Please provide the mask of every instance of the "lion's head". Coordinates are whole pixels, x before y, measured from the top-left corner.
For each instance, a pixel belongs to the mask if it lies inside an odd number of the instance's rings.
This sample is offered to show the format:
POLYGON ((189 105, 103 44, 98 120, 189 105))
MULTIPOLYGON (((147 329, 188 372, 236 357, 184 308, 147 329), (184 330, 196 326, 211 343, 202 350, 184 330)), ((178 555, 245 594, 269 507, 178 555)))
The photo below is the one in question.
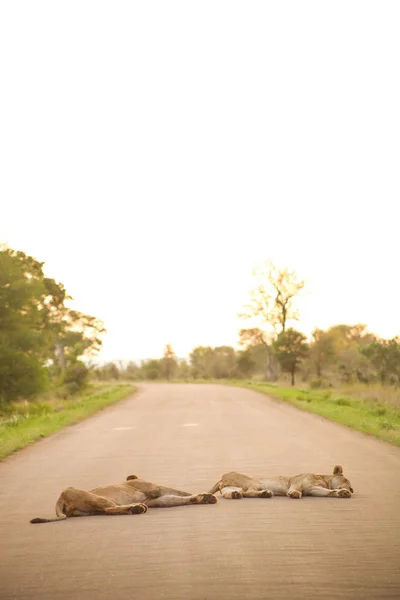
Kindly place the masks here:
POLYGON ((330 481, 330 487, 332 490, 339 489, 345 489, 349 490, 353 495, 354 491, 349 480, 343 475, 343 469, 341 465, 336 465, 333 470, 333 475, 330 481))

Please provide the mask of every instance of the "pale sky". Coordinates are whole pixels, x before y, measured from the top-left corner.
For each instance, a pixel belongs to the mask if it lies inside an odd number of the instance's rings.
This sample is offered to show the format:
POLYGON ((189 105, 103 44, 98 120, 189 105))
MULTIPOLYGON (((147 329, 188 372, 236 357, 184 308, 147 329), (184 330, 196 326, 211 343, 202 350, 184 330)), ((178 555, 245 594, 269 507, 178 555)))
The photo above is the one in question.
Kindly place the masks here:
POLYGON ((267 259, 296 270, 307 283, 297 327, 308 334, 315 326, 362 322, 384 338, 400 334, 399 214, 400 168, 400 3, 396 1, 279 2, 255 1, 92 1, 28 1, 0 3, 0 161, 0 240, 45 262, 46 274, 62 282, 75 299, 74 308, 103 319, 108 330, 100 357, 105 360, 160 356, 166 343, 171 343, 180 357, 198 345, 236 344, 241 323, 237 317, 252 285, 251 274, 255 261, 267 259))

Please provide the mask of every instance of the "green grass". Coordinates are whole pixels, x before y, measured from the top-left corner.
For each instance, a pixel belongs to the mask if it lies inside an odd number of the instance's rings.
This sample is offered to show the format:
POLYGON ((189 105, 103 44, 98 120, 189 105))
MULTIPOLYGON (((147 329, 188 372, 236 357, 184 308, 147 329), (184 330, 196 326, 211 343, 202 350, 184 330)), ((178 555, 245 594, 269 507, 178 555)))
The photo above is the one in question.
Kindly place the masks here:
POLYGON ((97 386, 88 393, 65 399, 61 402, 57 400, 45 402, 16 403, 12 408, 12 412, 2 415, 0 422, 0 460, 18 450, 39 439, 47 436, 65 427, 78 422, 108 406, 113 404, 134 393, 135 389, 131 384, 106 384, 108 385, 97 386))
POLYGON ((289 403, 305 411, 320 415, 337 423, 374 436, 393 445, 400 446, 400 411, 390 404, 381 404, 375 400, 358 398, 345 396, 330 390, 303 390, 293 387, 283 387, 268 383, 239 381, 231 381, 226 384, 250 389, 289 403))

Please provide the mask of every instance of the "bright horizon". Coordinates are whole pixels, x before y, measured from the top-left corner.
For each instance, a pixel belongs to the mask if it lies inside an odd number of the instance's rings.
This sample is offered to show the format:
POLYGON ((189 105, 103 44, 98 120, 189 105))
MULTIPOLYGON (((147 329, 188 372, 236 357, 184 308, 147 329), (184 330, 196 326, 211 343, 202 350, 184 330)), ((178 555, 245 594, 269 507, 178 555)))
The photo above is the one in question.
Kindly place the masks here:
POLYGON ((107 329, 100 360, 160 357, 167 342, 183 358, 197 345, 237 345, 239 329, 247 325, 237 317, 253 286, 252 269, 258 260, 271 260, 278 266, 292 268, 307 283, 299 304, 301 319, 295 327, 306 333, 340 323, 365 323, 369 330, 385 338, 400 334, 396 309, 400 302, 398 275, 400 127, 399 28, 400 7, 397 2, 282 3, 202 2, 134 3, 127 2, 9 3, 0 6, 0 38, 2 87, 0 155, 2 163, 0 241, 45 262, 45 273, 64 284, 78 310, 103 319, 107 329))

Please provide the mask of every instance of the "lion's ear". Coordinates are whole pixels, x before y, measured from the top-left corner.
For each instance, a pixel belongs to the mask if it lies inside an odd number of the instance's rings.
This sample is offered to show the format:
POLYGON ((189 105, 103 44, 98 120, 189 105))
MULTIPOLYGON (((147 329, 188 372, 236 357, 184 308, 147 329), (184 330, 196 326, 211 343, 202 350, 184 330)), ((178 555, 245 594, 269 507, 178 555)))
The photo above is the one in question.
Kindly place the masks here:
POLYGON ((127 481, 137 479, 139 478, 135 475, 129 475, 126 479, 127 481))
POLYGON ((333 475, 343 474, 343 470, 342 466, 338 465, 336 465, 333 470, 333 475))

